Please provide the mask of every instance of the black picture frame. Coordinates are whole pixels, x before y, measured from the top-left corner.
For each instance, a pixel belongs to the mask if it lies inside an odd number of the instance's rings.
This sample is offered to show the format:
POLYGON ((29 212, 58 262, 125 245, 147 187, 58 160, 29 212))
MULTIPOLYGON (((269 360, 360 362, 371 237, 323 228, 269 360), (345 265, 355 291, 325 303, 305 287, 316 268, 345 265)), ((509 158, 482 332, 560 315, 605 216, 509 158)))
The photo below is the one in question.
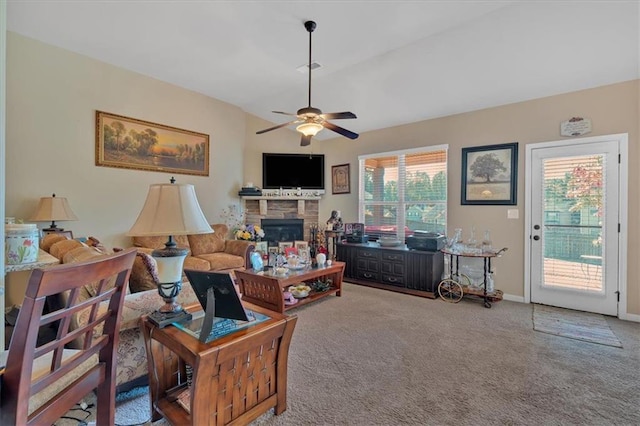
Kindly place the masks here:
POLYGON ((518 151, 518 142, 511 143, 462 148, 461 205, 517 205, 518 151))

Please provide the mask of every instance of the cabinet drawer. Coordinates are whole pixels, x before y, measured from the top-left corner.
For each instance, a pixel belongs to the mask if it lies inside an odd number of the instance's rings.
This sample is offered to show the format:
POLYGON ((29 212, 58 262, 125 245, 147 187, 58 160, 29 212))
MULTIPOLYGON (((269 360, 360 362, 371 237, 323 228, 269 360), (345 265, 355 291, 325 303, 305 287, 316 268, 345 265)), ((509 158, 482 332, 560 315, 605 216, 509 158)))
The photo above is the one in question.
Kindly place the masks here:
POLYGON ((396 262, 403 262, 405 261, 405 257, 403 253, 383 252, 382 255, 382 260, 396 262))
POLYGON ((377 273, 365 271, 359 271, 361 270, 357 271, 357 278, 365 280, 376 281, 380 280, 379 279, 379 274, 377 273))
POLYGON ((397 286, 404 287, 404 277, 402 276, 389 275, 383 274, 382 277, 382 281, 383 283, 392 285, 397 286))
POLYGON ((357 251, 357 256, 362 258, 366 258, 379 259, 379 252, 374 249, 361 249, 357 251))

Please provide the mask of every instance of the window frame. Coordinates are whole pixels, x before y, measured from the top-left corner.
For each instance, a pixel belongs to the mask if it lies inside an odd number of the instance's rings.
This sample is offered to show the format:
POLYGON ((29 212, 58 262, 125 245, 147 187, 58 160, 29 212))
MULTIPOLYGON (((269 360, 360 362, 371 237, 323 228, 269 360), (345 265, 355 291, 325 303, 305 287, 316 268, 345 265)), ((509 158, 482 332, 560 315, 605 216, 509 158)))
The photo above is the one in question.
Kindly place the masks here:
MULTIPOLYGON (((367 206, 395 206, 396 210, 396 233, 395 237, 404 241, 407 235, 405 229, 407 221, 406 218, 407 207, 418 202, 415 200, 406 200, 405 194, 406 184, 406 165, 405 160, 406 156, 414 154, 425 154, 438 151, 445 151, 446 155, 446 165, 445 169, 446 185, 446 199, 442 202, 431 202, 428 204, 441 204, 445 207, 444 228, 446 232, 448 217, 448 176, 449 148, 448 144, 437 145, 369 154, 365 154, 358 156, 358 193, 359 197, 358 208, 358 220, 366 226, 365 217, 365 211, 367 206), (398 201, 393 201, 379 200, 369 201, 365 199, 365 161, 369 159, 377 159, 383 157, 397 157, 398 171, 398 201)), ((433 175, 429 177, 433 180, 433 175)))

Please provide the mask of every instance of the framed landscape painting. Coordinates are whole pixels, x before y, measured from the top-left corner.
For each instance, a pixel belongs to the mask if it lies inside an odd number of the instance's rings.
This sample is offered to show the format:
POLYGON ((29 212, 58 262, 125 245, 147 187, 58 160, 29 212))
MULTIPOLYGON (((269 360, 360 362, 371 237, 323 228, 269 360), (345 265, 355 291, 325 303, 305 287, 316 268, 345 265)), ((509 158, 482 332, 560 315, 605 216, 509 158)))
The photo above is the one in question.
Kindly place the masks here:
POLYGON ((180 174, 209 176, 209 135, 100 111, 96 111, 96 165, 100 166, 142 170, 180 174))
POLYGON ((517 205, 517 184, 518 142, 505 144, 483 146, 462 149, 462 173, 461 204, 466 205, 517 205))

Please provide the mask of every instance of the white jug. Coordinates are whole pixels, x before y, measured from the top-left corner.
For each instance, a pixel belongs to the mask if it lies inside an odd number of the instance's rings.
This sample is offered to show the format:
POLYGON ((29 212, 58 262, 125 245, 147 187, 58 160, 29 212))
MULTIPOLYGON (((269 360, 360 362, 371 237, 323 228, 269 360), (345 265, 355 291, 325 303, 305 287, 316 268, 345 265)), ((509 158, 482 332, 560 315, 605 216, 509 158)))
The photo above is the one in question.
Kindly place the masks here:
POLYGON ((326 260, 326 255, 323 253, 318 253, 316 256, 316 260, 318 264, 318 266, 322 266, 325 264, 326 260))

